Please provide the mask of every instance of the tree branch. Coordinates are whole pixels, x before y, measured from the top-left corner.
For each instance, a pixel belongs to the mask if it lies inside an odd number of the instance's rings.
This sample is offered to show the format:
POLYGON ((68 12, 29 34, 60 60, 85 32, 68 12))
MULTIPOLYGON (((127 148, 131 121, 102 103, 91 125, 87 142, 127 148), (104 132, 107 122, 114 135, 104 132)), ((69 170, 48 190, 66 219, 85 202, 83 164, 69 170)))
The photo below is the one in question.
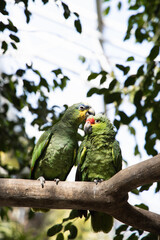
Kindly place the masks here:
POLYGON ((123 222, 136 228, 159 234, 160 234, 160 215, 130 205, 127 201, 128 192, 142 185, 151 183, 160 180, 160 154, 150 159, 122 170, 107 181, 102 182, 101 184, 95 185, 95 183, 89 182, 61 182, 57 185, 51 181, 46 181, 44 188, 41 188, 40 182, 35 180, 11 179, 0 179, 0 206, 34 207, 41 208, 64 209, 85 209, 106 212, 122 222, 123 222))

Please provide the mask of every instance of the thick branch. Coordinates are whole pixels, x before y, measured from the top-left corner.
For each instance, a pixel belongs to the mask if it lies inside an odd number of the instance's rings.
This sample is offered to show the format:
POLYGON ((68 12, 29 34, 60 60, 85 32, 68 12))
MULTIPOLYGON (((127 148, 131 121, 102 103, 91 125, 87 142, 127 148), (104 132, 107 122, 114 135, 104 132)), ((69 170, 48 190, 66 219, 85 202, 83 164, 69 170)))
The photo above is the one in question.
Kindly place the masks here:
POLYGON ((100 211, 108 213, 115 217, 117 219, 136 228, 159 234, 160 232, 160 215, 134 207, 127 203, 127 193, 139 186, 160 180, 160 155, 158 155, 153 158, 125 169, 118 173, 109 180, 97 185, 90 182, 61 182, 57 185, 51 181, 47 181, 44 188, 42 189, 39 181, 33 180, 11 179, 0 179, 0 206, 36 207, 39 208, 68 209, 87 209, 100 211))

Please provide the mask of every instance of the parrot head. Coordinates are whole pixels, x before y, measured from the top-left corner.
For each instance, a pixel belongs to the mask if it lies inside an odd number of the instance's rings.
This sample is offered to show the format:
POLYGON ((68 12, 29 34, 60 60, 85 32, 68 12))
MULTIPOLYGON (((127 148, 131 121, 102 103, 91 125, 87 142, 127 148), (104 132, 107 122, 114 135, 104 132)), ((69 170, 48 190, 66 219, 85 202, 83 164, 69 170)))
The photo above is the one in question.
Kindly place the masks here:
POLYGON ((77 125, 78 125, 84 121, 82 120, 84 120, 90 115, 95 115, 95 111, 94 110, 90 105, 83 103, 79 103, 75 104, 68 108, 64 115, 64 118, 67 119, 68 122, 70 118, 71 121, 76 121, 77 125))
POLYGON ((109 120, 105 115, 101 114, 98 114, 94 116, 88 116, 85 123, 84 128, 85 134, 95 133, 98 134, 102 134, 104 132, 111 130, 113 130, 113 126, 110 122, 109 120))

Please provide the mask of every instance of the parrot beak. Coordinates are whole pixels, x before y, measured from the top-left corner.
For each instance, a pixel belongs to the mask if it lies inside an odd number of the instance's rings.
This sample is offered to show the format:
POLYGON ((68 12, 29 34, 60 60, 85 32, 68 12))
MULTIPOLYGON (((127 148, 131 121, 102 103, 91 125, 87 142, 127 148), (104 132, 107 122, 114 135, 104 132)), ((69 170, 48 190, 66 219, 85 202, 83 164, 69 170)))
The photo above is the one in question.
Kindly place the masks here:
POLYGON ((84 126, 84 130, 85 134, 88 134, 92 132, 92 127, 90 121, 86 121, 85 125, 84 126))
POLYGON ((90 107, 86 113, 86 119, 89 115, 93 115, 94 117, 95 113, 94 109, 90 107))

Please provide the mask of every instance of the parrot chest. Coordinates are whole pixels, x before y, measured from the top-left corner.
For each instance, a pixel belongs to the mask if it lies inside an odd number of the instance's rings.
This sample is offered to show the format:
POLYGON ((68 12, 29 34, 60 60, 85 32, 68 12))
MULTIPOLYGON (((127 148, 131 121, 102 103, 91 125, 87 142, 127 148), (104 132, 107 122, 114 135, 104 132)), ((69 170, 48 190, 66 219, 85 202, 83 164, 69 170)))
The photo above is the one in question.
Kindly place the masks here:
POLYGON ((95 178, 107 180, 113 176, 116 172, 113 161, 112 150, 113 141, 107 143, 105 139, 101 139, 101 141, 98 141, 98 143, 95 141, 90 142, 86 147, 87 148, 86 153, 85 161, 84 162, 81 169, 82 171, 82 180, 85 181, 94 181, 95 178))

